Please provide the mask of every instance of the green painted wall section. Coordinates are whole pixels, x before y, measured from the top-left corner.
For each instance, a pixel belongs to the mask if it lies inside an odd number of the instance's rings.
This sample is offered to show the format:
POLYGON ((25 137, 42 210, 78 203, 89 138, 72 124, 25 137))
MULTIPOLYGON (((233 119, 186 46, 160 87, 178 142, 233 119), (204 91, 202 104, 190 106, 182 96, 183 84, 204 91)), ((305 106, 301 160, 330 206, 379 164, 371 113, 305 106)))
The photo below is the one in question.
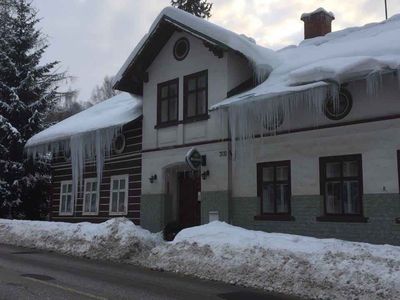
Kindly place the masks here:
POLYGON ((172 211, 172 204, 171 199, 167 196, 163 194, 148 194, 141 196, 141 226, 146 229, 152 232, 158 232, 162 230, 169 221, 171 221, 172 211))
POLYGON ((368 218, 368 223, 320 222, 316 221, 316 217, 321 216, 323 211, 323 200, 321 196, 296 196, 292 197, 292 215, 296 219, 293 221, 255 221, 254 216, 260 213, 259 199, 255 197, 251 197, 233 198, 231 202, 231 218, 234 225, 241 226, 246 228, 271 232, 276 232, 287 233, 311 236, 322 238, 336 238, 354 241, 361 241, 380 244, 386 243, 396 245, 400 245, 400 224, 395 224, 395 219, 400 216, 400 200, 398 194, 369 194, 363 196, 364 216, 368 218))
POLYGON ((228 191, 217 191, 213 192, 201 192, 201 224, 205 224, 209 222, 209 211, 218 211, 219 215, 219 220, 222 221, 229 222, 229 195, 228 191))

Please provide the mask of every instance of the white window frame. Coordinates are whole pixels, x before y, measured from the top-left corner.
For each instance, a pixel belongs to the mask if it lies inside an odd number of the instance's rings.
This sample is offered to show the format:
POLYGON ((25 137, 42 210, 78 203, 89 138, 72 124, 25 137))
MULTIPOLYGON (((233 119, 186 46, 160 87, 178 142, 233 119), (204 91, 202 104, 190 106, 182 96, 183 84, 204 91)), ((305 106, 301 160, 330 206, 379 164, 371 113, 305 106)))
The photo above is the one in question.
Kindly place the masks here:
MULTIPOLYGON (((127 174, 123 175, 121 175, 111 176, 110 181, 110 189, 109 208, 109 215, 112 216, 116 216, 127 215, 128 213, 128 202, 129 182, 129 175, 127 174), (125 211, 123 212, 112 212, 112 202, 113 184, 113 180, 120 180, 123 179, 126 181, 124 192, 125 192, 125 196, 124 203, 125 211)), ((120 191, 122 190, 117 190, 120 191)))
POLYGON ((99 196, 99 192, 100 188, 98 184, 97 185, 97 190, 95 191, 96 195, 97 204, 96 207, 96 211, 94 212, 85 212, 85 206, 86 198, 86 194, 90 194, 91 195, 95 192, 91 191, 87 191, 87 183, 92 183, 97 182, 97 178, 86 178, 84 181, 84 191, 83 198, 82 215, 98 215, 99 211, 99 203, 100 201, 99 196))
POLYGON ((73 188, 71 188, 71 194, 70 192, 69 194, 67 189, 67 193, 65 193, 66 196, 70 194, 71 196, 71 212, 62 212, 61 207, 62 209, 62 197, 64 194, 62 190, 63 185, 72 185, 72 181, 71 180, 67 180, 65 181, 61 181, 60 184, 60 191, 59 210, 59 215, 62 216, 73 216, 74 214, 75 201, 74 196, 73 188))

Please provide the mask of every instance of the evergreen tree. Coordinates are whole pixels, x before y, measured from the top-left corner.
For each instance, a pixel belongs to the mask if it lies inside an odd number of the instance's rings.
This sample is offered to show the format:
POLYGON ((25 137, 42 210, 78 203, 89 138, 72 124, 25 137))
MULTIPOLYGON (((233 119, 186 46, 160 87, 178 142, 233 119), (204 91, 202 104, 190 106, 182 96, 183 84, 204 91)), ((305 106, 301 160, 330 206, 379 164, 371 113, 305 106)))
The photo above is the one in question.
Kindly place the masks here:
POLYGON ((53 71, 58 62, 41 65, 40 61, 48 45, 40 30, 35 27, 39 21, 36 11, 27 0, 0 0, 0 120, 0 217, 24 217, 32 219, 39 218, 44 212, 47 197, 46 193, 50 178, 49 160, 44 157, 35 165, 24 153, 24 145, 29 138, 46 127, 44 119, 61 96, 57 91, 57 83, 64 78, 64 74, 60 74, 53 71))
POLYGON ((179 9, 181 9, 198 17, 203 18, 210 18, 211 16, 212 3, 208 3, 207 0, 171 0, 171 5, 179 9))

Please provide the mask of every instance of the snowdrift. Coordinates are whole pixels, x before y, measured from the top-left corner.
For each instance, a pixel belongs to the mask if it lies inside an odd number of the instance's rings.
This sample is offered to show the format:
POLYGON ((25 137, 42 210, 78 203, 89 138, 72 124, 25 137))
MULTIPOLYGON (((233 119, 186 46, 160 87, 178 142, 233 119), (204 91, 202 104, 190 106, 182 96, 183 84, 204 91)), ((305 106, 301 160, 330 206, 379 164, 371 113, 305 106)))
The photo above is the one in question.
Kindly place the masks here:
POLYGON ((30 248, 48 250, 64 254, 95 259, 119 260, 129 258, 135 261, 141 260, 148 256, 149 252, 161 239, 158 235, 152 234, 148 231, 136 226, 130 220, 123 218, 113 219, 100 224, 84 223, 71 224, 73 223, 53 222, 29 221, 6 220, 0 219, 0 243, 8 244, 30 248))
POLYGON ((321 239, 285 234, 270 233, 247 230, 220 222, 216 222, 183 230, 176 237, 174 241, 168 243, 161 240, 160 235, 151 233, 135 225, 125 218, 111 220, 101 224, 82 223, 78 224, 0 220, 0 243, 5 243, 34 248, 45 249, 67 254, 99 259, 122 260, 151 268, 188 274, 207 279, 218 280, 234 284, 260 288, 275 292, 295 295, 310 299, 399 299, 400 289, 400 247, 349 242, 333 239, 321 239))

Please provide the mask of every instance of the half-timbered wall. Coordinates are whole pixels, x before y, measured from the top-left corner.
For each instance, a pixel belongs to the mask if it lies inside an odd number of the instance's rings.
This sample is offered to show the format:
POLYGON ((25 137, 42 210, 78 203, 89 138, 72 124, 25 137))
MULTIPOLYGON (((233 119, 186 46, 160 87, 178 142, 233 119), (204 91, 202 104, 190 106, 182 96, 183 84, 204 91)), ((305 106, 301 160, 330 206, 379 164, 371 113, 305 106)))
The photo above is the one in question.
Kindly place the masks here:
MULTIPOLYGON (((83 187, 79 187, 78 197, 75 201, 74 208, 72 216, 59 216, 60 194, 60 187, 62 181, 72 180, 72 174, 71 163, 66 160, 63 155, 57 155, 52 162, 52 193, 50 219, 54 221, 83 222, 81 221, 101 222, 116 216, 110 215, 110 181, 112 176, 121 175, 129 175, 128 202, 128 215, 119 215, 129 218, 136 224, 140 224, 140 206, 141 184, 142 128, 142 120, 141 118, 124 125, 122 132, 125 137, 126 145, 124 150, 120 155, 113 152, 111 156, 105 160, 103 175, 99 195, 99 212, 95 215, 85 215, 82 213, 83 209, 83 187)), ((84 174, 84 178, 96 178, 96 171, 95 160, 86 162, 84 174)))

